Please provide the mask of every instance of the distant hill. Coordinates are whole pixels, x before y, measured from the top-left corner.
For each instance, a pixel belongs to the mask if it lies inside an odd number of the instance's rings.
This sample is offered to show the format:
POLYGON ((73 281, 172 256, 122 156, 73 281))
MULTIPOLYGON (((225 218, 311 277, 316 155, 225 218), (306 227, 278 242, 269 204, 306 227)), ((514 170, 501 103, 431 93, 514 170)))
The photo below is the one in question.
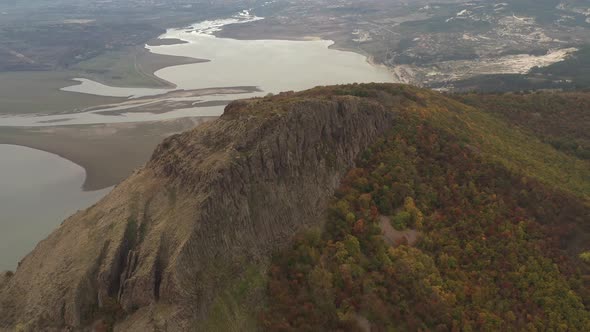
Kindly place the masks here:
POLYGON ((576 152, 553 145, 553 138, 584 139, 584 107, 574 107, 590 98, 588 94, 488 95, 446 95, 405 85, 368 84, 324 87, 231 103, 219 119, 163 141, 148 163, 96 205, 69 218, 20 263, 17 270, 0 278, 0 329, 42 330, 93 327, 97 330, 151 331, 338 330, 405 330, 550 330, 587 331, 590 327, 590 163, 576 152), (574 115, 561 117, 552 113, 553 103, 561 105, 558 112, 574 109, 574 115), (539 127, 529 124, 528 113, 540 114, 539 127), (570 127, 551 130, 550 121, 570 127))

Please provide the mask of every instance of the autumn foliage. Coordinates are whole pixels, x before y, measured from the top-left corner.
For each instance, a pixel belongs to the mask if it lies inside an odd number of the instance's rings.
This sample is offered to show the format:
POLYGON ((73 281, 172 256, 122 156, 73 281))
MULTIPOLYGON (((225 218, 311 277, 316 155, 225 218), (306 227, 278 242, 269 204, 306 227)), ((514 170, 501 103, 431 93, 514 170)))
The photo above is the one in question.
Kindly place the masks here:
POLYGON ((330 208, 324 228, 300 234, 290 247, 276 255, 269 272, 268 307, 259 317, 265 329, 276 331, 361 331, 369 326, 374 331, 590 331, 590 284, 589 263, 583 259, 588 245, 575 240, 583 233, 590 233, 587 225, 590 209, 583 199, 549 186, 486 158, 466 141, 415 112, 401 111, 394 130, 364 153, 356 167, 343 179, 330 208), (384 233, 384 222, 389 222, 396 232, 415 231, 419 239, 415 245, 389 243, 384 233))

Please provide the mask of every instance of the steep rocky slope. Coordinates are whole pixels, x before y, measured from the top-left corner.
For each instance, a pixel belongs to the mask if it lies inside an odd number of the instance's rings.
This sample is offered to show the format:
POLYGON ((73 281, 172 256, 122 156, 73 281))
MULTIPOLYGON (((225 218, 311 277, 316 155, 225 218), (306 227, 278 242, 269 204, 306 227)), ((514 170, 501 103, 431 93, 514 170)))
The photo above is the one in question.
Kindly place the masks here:
MULTIPOLYGON (((327 87, 231 103, 221 118, 180 135, 168 138, 156 149, 150 161, 96 205, 69 218, 20 263, 16 273, 0 276, 0 330, 60 330, 64 328, 130 331, 239 331, 290 326, 346 326, 351 319, 357 325, 387 326, 417 315, 393 316, 380 309, 379 301, 368 301, 384 319, 377 319, 360 309, 356 289, 372 290, 370 278, 354 278, 327 288, 324 282, 332 267, 335 275, 345 275, 351 266, 334 265, 343 255, 328 255, 340 239, 334 236, 333 193, 340 200, 348 187, 357 190, 344 196, 357 207, 340 209, 345 231, 362 239, 342 242, 345 249, 371 258, 357 262, 356 277, 374 271, 373 257, 395 262, 404 251, 374 240, 380 237, 381 228, 371 227, 388 221, 403 225, 411 214, 424 217, 417 241, 410 241, 429 258, 410 249, 401 271, 423 257, 429 272, 439 272, 432 290, 444 283, 444 294, 456 294, 472 315, 459 321, 467 327, 479 322, 481 308, 501 311, 494 301, 476 301, 479 307, 470 304, 460 292, 477 289, 482 266, 493 273, 499 269, 488 262, 504 262, 504 250, 522 254, 523 263, 532 257, 553 267, 557 295, 564 289, 577 292, 576 307, 582 317, 590 300, 590 266, 577 257, 589 251, 590 163, 559 151, 529 132, 508 123, 503 119, 432 91, 389 83, 327 87), (311 284, 341 292, 320 312, 305 297, 307 275, 311 284), (497 232, 497 220, 538 223, 543 232, 528 231, 524 242, 514 242, 511 223, 500 224, 510 232, 497 232), (481 252, 485 259, 471 259, 455 241, 472 241, 475 248, 496 235, 500 247, 481 252), (440 254, 475 266, 467 275, 470 288, 454 282, 456 263, 441 265, 440 254), (313 245, 299 246, 301 231, 324 226, 322 237, 311 237, 313 245), (444 236, 436 232, 442 225, 451 230, 444 236), (381 248, 380 257, 363 251, 381 248), (355 214, 370 211, 360 223, 355 214), (527 241, 533 234, 540 242, 527 241), (317 255, 324 246, 328 254, 317 255), (426 235, 439 242, 425 241, 426 235), (332 325, 321 324, 327 318, 332 325)), ((391 313, 401 308, 423 314, 424 321, 407 326, 457 326, 449 313, 463 310, 451 296, 443 302, 426 297, 416 297, 412 287, 428 278, 401 272, 410 286, 390 282, 391 291, 402 291, 414 305, 400 306, 388 291, 376 294, 391 302, 391 313), (434 317, 432 303, 446 314, 434 317)), ((531 316, 519 306, 530 301, 528 281, 524 282, 519 298, 510 303, 526 325, 531 316)), ((540 300, 532 312, 543 318, 544 301, 557 303, 550 298, 540 300)), ((331 299, 319 291, 318 304, 331 299)), ((489 278, 488 287, 500 279, 489 278)), ((490 287, 489 296, 500 294, 490 287)))
POLYGON ((98 204, 69 218, 20 263, 16 273, 0 286, 0 327, 9 329, 16 326, 30 330, 89 326, 99 319, 112 320, 127 316, 123 329, 146 330, 161 328, 175 330, 198 329, 198 319, 206 317, 211 301, 228 280, 241 274, 248 264, 264 264, 273 250, 282 246, 294 233, 318 220, 341 177, 354 163, 357 155, 393 125, 395 114, 377 102, 352 96, 314 96, 314 92, 237 102, 228 106, 223 116, 215 122, 203 125, 192 131, 168 138, 158 147, 149 163, 126 180, 98 204))

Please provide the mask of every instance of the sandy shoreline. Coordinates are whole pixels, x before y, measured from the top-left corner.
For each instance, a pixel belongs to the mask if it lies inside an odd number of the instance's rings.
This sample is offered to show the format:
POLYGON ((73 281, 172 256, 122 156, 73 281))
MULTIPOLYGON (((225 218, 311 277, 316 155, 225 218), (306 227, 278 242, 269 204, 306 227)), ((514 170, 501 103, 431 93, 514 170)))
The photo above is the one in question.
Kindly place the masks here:
POLYGON ((77 164, 86 170, 86 177, 83 187, 84 191, 94 191, 115 185, 130 175, 137 168, 145 164, 151 155, 153 150, 165 137, 192 129, 202 123, 216 119, 216 117, 194 117, 152 122, 126 123, 87 125, 15 128, 0 127, 0 144, 7 144, 23 146, 52 153, 77 164))
POLYGON ((64 115, 96 111, 97 114, 108 115, 120 115, 126 113, 138 112, 156 114, 161 114, 179 109, 189 107, 196 103, 200 107, 204 107, 218 105, 225 105, 229 103, 229 100, 220 103, 208 104, 211 102, 204 102, 200 103, 189 100, 183 100, 175 101, 171 99, 191 98, 212 95, 235 95, 251 93, 260 91, 256 86, 239 86, 235 87, 226 87, 218 88, 214 87, 210 88, 189 90, 177 90, 158 95, 136 98, 118 103, 114 103, 89 107, 76 112, 66 113, 59 114, 64 115), (106 109, 123 106, 127 107, 124 109, 111 111, 106 109))
POLYGON ((80 64, 67 70, 39 72, 0 72, 0 115, 5 114, 13 115, 26 114, 50 114, 78 112, 90 107, 125 101, 127 98, 92 95, 63 91, 60 89, 77 84, 72 78, 86 78, 107 85, 117 87, 144 88, 156 88, 175 89, 176 85, 160 78, 155 75, 158 70, 173 66, 206 62, 210 60, 154 54, 141 45, 113 55, 103 55, 91 61, 80 64))

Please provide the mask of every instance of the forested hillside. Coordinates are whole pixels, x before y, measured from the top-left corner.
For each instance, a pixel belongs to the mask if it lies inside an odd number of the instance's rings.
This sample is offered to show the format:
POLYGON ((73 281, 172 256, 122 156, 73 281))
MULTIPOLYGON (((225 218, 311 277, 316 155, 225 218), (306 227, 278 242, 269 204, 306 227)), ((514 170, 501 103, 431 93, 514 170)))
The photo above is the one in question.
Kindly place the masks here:
POLYGON ((544 141, 559 150, 582 159, 590 160, 590 93, 573 92, 565 93, 536 92, 532 93, 480 94, 470 94, 456 95, 457 100, 503 118, 507 122, 528 130, 544 141))
POLYGON ((586 112, 589 98, 585 93, 478 95, 448 95, 400 84, 367 84, 324 87, 232 102, 221 117, 191 131, 169 137, 157 148, 149 162, 94 206, 71 217, 21 261, 17 271, 0 276, 0 329, 29 331, 56 330, 190 331, 590 331, 590 162, 575 150, 554 144, 553 139, 566 138, 582 144, 587 137, 586 112))
MULTIPOLYGON (((495 117, 511 121, 546 138, 583 136, 578 119, 585 116, 583 106, 578 106, 587 95, 478 96, 471 95, 458 98, 492 112, 493 116, 475 109, 436 98, 423 91, 406 89, 404 94, 417 102, 399 110, 395 128, 363 154, 358 164, 342 181, 327 215, 326 226, 299 235, 291 246, 275 256, 269 275, 267 309, 261 313, 261 321, 268 330, 288 330, 457 331, 590 331, 590 261, 585 253, 590 247, 590 208, 588 204, 589 164, 569 157, 495 117), (527 119, 539 104, 544 106, 540 111, 545 127, 534 127, 527 119), (561 171, 562 184, 552 176, 561 171), (555 130, 547 127, 554 120, 555 130), (570 107, 574 112, 563 116, 570 107), (567 178, 581 182, 576 185, 567 178)), ((380 91, 364 86, 335 92, 377 97, 380 91)))

